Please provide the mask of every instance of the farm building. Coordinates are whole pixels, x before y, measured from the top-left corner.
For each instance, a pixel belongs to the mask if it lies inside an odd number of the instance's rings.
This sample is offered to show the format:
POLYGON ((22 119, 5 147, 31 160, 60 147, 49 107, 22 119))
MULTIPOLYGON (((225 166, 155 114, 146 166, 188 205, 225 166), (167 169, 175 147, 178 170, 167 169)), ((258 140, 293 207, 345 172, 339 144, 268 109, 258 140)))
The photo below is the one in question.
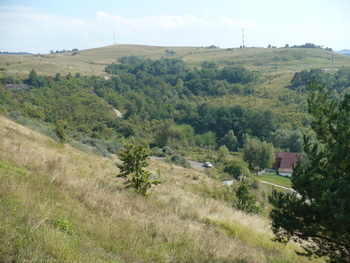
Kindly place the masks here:
POLYGON ((283 176, 286 176, 291 177, 291 176, 293 172, 293 167, 295 164, 297 160, 297 153, 281 152, 275 152, 275 157, 274 168, 277 169, 279 174, 283 176))

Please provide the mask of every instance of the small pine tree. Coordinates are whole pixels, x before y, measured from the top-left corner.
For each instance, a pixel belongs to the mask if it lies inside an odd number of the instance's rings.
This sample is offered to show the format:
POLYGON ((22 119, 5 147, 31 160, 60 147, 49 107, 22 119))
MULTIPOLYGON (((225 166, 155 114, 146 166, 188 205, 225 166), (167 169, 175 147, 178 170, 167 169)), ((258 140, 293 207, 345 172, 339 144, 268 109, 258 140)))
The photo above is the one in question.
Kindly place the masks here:
POLYGON ((274 206, 270 214, 272 221, 272 228, 277 241, 285 243, 291 240, 300 242, 306 256, 327 257, 329 262, 350 262, 350 159, 350 94, 345 94, 343 98, 337 101, 331 98, 332 91, 312 81, 310 85, 310 92, 308 100, 309 106, 309 113, 314 117, 311 126, 317 135, 317 142, 311 138, 305 137, 304 150, 307 156, 300 160, 299 158, 293 173, 292 182, 293 188, 301 195, 273 192, 270 201, 274 206))
POLYGON ((261 209, 257 202, 257 197, 251 192, 252 188, 251 184, 245 180, 247 178, 242 177, 241 178, 234 190, 236 197, 236 199, 234 203, 234 207, 245 212, 250 213, 259 213, 261 209))
POLYGON ((150 177, 151 173, 143 168, 148 166, 149 150, 142 146, 135 146, 131 143, 127 143, 124 150, 120 153, 120 158, 123 162, 123 164, 119 164, 117 165, 120 170, 118 177, 129 177, 125 184, 127 188, 134 188, 139 194, 146 195, 147 191, 152 185, 156 185, 161 182, 157 180, 152 180, 150 177))

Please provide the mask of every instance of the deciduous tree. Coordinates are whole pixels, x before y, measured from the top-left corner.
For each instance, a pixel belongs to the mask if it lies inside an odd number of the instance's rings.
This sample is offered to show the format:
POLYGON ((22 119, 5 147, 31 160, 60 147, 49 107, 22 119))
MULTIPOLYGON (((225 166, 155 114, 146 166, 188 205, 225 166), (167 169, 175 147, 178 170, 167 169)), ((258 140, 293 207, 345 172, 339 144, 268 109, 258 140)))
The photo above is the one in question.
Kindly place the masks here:
POLYGON ((135 146, 132 144, 126 144, 124 150, 120 153, 120 158, 123 162, 123 164, 119 164, 117 165, 120 170, 118 177, 129 177, 125 183, 127 188, 133 188, 142 195, 146 195, 147 191, 152 185, 156 185, 161 182, 157 180, 152 180, 150 177, 151 173, 143 168, 148 166, 149 150, 142 146, 135 146))
POLYGON ((250 170, 251 169, 263 169, 268 167, 272 164, 274 157, 273 152, 274 154, 274 150, 273 145, 266 142, 262 142, 257 138, 247 136, 245 146, 244 144, 243 153, 243 157, 244 161, 248 162, 250 170))
POLYGON ((221 139, 221 143, 223 143, 230 151, 234 151, 236 149, 237 143, 237 137, 235 135, 233 130, 229 130, 229 132, 221 139))
POLYGON ((234 160, 229 163, 229 164, 225 166, 224 171, 228 173, 233 176, 236 180, 238 180, 242 177, 248 177, 250 176, 250 172, 248 168, 248 164, 240 160, 234 160))

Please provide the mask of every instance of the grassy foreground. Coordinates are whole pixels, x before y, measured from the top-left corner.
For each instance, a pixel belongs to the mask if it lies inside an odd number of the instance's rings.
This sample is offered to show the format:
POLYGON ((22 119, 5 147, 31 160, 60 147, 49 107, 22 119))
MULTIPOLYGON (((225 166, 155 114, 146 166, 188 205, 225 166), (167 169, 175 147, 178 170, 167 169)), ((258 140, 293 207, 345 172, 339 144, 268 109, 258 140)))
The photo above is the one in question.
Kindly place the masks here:
POLYGON ((150 171, 161 178, 162 184, 151 191, 151 195, 147 199, 123 188, 122 180, 115 177, 117 170, 114 160, 98 157, 81 152, 67 145, 62 145, 40 134, 0 117, 0 262, 310 262, 306 259, 295 256, 296 245, 285 246, 271 241, 272 236, 268 219, 261 216, 248 215, 232 208, 227 203, 204 197, 198 189, 220 189, 221 184, 208 178, 204 174, 191 170, 169 165, 160 161, 151 160, 150 171))

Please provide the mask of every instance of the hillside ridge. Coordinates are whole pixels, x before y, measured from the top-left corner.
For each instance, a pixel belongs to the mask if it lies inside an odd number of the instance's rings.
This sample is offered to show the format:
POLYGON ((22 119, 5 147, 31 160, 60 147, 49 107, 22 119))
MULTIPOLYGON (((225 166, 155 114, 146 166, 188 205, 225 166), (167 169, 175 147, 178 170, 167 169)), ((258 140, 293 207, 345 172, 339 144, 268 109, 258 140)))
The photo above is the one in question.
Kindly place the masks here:
POLYGON ((198 47, 171 47, 155 46, 133 45, 113 45, 104 47, 56 54, 34 55, 0 55, 0 67, 2 72, 8 74, 29 74, 30 70, 35 68, 39 74, 53 76, 57 73, 65 74, 72 73, 72 74, 79 73, 83 75, 107 75, 104 71, 105 66, 114 62, 120 57, 130 55, 153 59, 158 59, 162 57, 183 58, 191 67, 198 67, 205 61, 213 61, 218 63, 222 66, 229 65, 240 65, 259 72, 294 72, 313 67, 322 68, 329 68, 350 67, 350 58, 346 56, 321 49, 295 48, 235 48, 229 49, 198 47))

